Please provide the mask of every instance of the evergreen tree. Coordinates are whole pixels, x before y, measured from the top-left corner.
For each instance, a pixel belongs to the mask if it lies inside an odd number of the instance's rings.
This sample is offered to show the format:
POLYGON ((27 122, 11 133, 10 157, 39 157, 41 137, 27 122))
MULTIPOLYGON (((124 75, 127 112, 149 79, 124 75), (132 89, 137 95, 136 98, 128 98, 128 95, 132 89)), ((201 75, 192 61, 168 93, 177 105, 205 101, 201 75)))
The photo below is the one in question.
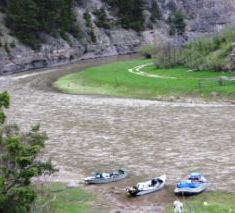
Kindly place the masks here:
POLYGON ((140 31, 144 29, 144 22, 145 20, 143 12, 144 8, 144 0, 104 0, 113 8, 118 8, 118 13, 122 27, 127 28, 127 29, 130 28, 135 30, 140 31))
POLYGON ((185 31, 186 25, 183 13, 179 10, 177 10, 173 12, 172 13, 169 18, 168 21, 170 25, 170 35, 183 35, 185 31))
POLYGON ((123 0, 119 0, 119 7, 120 13, 119 11, 121 18, 121 22, 122 26, 126 28, 130 28, 140 31, 144 29, 144 16, 143 14, 144 4, 143 0, 128 0, 130 1, 123 0))
POLYGON ((105 9, 103 7, 100 9, 96 9, 94 12, 95 17, 96 15, 96 23, 97 27, 108 29, 110 29, 110 23, 107 17, 107 15, 105 9))
POLYGON ((66 33, 70 33, 77 37, 79 36, 79 29, 76 24, 76 20, 73 8, 74 4, 74 0, 12 0, 7 0, 7 25, 18 38, 24 43, 30 46, 34 47, 38 47, 38 45, 41 41, 39 35, 42 31, 51 35, 63 35, 66 33))
POLYGON ((28 133, 21 133, 17 125, 5 125, 5 118, 4 109, 9 108, 9 96, 7 92, 0 93, 0 212, 9 213, 25 213, 30 211, 31 205, 37 196, 31 185, 31 178, 47 173, 55 172, 50 162, 42 162, 37 159, 40 150, 44 147, 44 143, 47 138, 46 134, 40 131, 39 125, 34 126, 28 133))
POLYGON ((151 12, 151 18, 150 16, 151 21, 156 22, 157 19, 158 21, 161 17, 161 12, 157 1, 156 0, 152 0, 150 12, 151 12))
POLYGON ((36 47, 37 47, 38 41, 38 37, 37 35, 39 24, 37 17, 38 12, 38 8, 34 1, 34 0, 10 0, 8 1, 7 14, 7 25, 22 42, 31 46, 36 47))

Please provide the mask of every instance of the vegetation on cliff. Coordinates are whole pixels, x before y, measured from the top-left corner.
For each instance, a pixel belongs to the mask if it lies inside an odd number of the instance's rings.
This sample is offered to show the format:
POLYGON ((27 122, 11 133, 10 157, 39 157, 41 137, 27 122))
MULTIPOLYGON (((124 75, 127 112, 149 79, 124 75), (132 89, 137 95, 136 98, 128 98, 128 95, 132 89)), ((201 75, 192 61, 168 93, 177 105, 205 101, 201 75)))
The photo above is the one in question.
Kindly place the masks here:
POLYGON ((122 27, 128 29, 133 29, 140 32, 146 28, 146 18, 144 14, 144 10, 148 10, 150 13, 150 21, 155 22, 161 18, 161 12, 157 1, 152 0, 151 5, 147 7, 145 0, 103 0, 104 4, 102 8, 89 8, 86 1, 80 0, 20 0, 22 1, 14 0, 4 0, 0 6, 2 11, 5 11, 6 15, 6 26, 11 30, 11 34, 19 39, 23 43, 36 49, 44 42, 44 36, 42 35, 48 34, 54 37, 61 37, 67 40, 68 38, 68 33, 78 39, 87 35, 88 39, 95 43, 96 41, 94 30, 94 25, 100 28, 109 29, 112 27, 122 27), (89 19, 90 25, 87 30, 87 33, 83 34, 82 31, 84 30, 82 24, 77 19, 75 11, 76 6, 82 8, 86 11, 84 17, 87 26, 88 20, 89 19), (108 14, 114 17, 112 21, 108 18, 108 14), (94 15, 95 19, 88 18, 92 14, 94 15))
POLYGON ((113 8, 118 8, 118 15, 120 18, 120 22, 123 28, 130 28, 140 31, 144 29, 144 21, 145 21, 143 12, 144 8, 144 1, 142 0, 127 0, 129 1, 123 0, 104 0, 113 8))
POLYGON ((73 9, 74 5, 74 1, 72 0, 14 0, 7 0, 6 3, 6 25, 10 28, 13 35, 20 39, 23 43, 35 48, 37 48, 42 41, 40 34, 42 33, 46 33, 56 37, 56 36, 60 36, 65 37, 66 33, 70 33, 75 36, 79 36, 79 28, 76 24, 76 19, 75 14, 73 9))

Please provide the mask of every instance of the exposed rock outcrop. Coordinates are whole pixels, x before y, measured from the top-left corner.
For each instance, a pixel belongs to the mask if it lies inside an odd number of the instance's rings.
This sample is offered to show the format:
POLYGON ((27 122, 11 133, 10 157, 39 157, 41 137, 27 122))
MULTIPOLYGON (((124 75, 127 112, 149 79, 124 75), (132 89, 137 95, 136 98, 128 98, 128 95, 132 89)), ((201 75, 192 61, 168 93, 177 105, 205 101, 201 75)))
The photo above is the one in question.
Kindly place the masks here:
MULTIPOLYGON (((97 43, 92 43, 86 39, 76 39, 69 35, 69 42, 62 39, 53 38, 47 35, 43 35, 45 42, 38 51, 33 50, 19 43, 16 38, 12 37, 9 33, 8 29, 4 26, 4 16, 0 11, 0 22, 2 35, 0 35, 1 44, 0 49, 0 75, 18 72, 31 69, 44 67, 73 62, 75 60, 110 56, 122 54, 130 54, 135 52, 137 48, 144 42, 150 43, 160 37, 164 39, 168 38, 168 30, 167 19, 172 10, 177 8, 182 10, 186 14, 187 20, 187 27, 185 39, 193 39, 205 33, 214 33, 219 31, 226 26, 235 26, 235 0, 158 0, 163 18, 157 23, 153 25, 153 29, 138 33, 132 30, 126 30, 118 27, 108 30, 101 29, 96 27, 94 31, 97 39, 97 43)), ((90 10, 104 6, 103 0, 87 0, 86 3, 90 10)), ((83 18, 84 8, 75 8, 77 16, 81 29, 85 30, 85 26, 83 18)), ((110 10, 106 7, 109 18, 115 20, 115 17, 110 10)), ((235 64, 235 57, 233 52, 232 57, 235 64)), ((146 0, 146 3, 151 4, 151 0, 146 0)), ((93 23, 96 17, 92 17, 93 23)))

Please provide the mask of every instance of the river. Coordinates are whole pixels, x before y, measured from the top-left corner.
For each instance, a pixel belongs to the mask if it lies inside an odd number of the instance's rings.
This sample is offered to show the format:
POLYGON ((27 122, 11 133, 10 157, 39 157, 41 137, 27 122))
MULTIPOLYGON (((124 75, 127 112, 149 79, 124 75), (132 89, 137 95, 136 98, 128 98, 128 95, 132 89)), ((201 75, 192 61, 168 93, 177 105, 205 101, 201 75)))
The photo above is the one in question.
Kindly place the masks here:
POLYGON ((172 194, 173 187, 176 181, 192 171, 198 171, 203 173, 211 183, 210 190, 222 190, 235 192, 235 106, 228 104, 200 104, 164 102, 92 95, 72 95, 59 93, 52 88, 52 82, 60 76, 72 72, 81 70, 86 67, 118 60, 121 58, 102 59, 85 61, 75 64, 28 73, 9 76, 0 76, 0 91, 7 90, 11 96, 11 108, 7 111, 9 121, 19 124, 26 131, 31 125, 40 122, 42 129, 48 133, 49 138, 42 156, 51 158, 60 169, 60 173, 54 176, 53 180, 65 182, 72 180, 76 181, 93 171, 102 170, 107 171, 118 168, 127 168, 130 174, 129 178, 118 183, 102 186, 92 186, 88 188, 102 194, 105 199, 98 204, 106 208, 112 207, 112 212, 161 212, 160 202, 172 202, 175 198, 172 194), (168 187, 162 192, 133 200, 127 198, 124 192, 124 187, 162 174, 166 174, 168 187))

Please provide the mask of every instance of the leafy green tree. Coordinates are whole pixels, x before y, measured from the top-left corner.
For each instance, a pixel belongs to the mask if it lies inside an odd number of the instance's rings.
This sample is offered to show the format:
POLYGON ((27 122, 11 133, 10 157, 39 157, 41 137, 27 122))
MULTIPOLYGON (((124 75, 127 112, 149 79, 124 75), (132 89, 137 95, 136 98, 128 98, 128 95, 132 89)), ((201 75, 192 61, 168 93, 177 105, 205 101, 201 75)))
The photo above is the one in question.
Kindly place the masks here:
POLYGON ((32 204, 37 196, 31 185, 31 179, 46 173, 50 174, 55 171, 52 165, 49 161, 43 162, 37 158, 41 150, 44 146, 44 143, 47 138, 46 133, 40 131, 40 125, 33 126, 29 132, 25 133, 21 133, 17 125, 5 125, 5 118, 4 109, 9 108, 9 94, 6 92, 0 94, 0 112, 1 116, 0 127, 0 212, 11 213, 22 213, 29 212, 32 204))

